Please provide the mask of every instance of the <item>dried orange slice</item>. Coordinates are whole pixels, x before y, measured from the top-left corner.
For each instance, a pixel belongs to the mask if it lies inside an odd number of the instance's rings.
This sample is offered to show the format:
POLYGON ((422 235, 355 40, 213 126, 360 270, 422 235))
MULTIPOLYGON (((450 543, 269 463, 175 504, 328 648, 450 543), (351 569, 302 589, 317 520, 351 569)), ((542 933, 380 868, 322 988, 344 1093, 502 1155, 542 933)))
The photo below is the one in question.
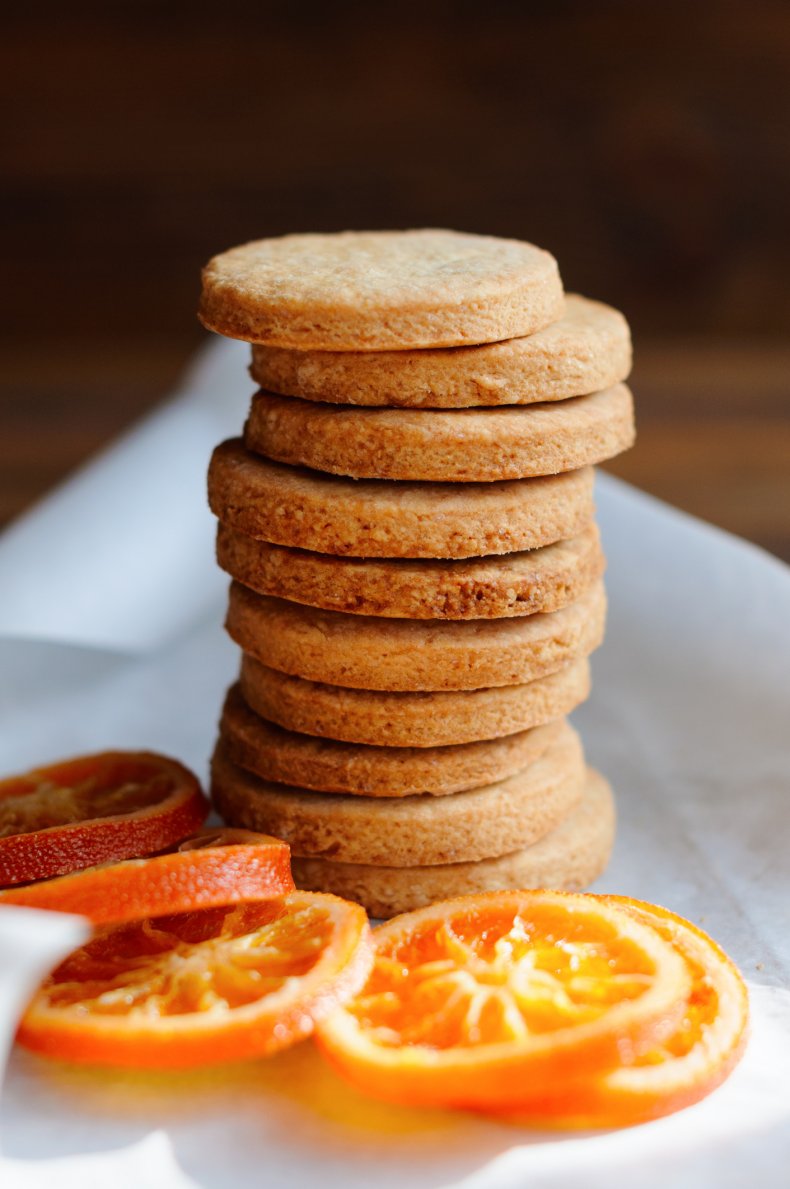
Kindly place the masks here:
POLYGON ((623 909, 594 897, 537 890, 465 896, 394 918, 374 932, 375 961, 370 977, 360 994, 325 1020, 316 1033, 321 1047, 335 1066, 365 1092, 397 1102, 478 1108, 507 1107, 520 1102, 529 1086, 560 1087, 566 1079, 609 1069, 660 1043, 675 1029, 683 1012, 689 983, 684 962, 667 941, 623 909))
POLYGON ((162 850, 195 831, 205 819, 209 808, 195 776, 181 764, 165 756, 146 752, 108 752, 69 760, 0 781, 0 887, 44 879, 105 862, 136 857, 162 850))
POLYGON ((84 869, 69 875, 0 892, 0 903, 80 914, 97 924, 121 923, 151 917, 278 896, 295 889, 290 870, 290 849, 284 841, 238 828, 207 829, 178 845, 176 852, 84 869))
POLYGON ((738 1062, 745 1047, 748 1030, 748 995, 743 979, 732 961, 708 935, 686 920, 660 907, 624 898, 604 897, 606 903, 624 910, 636 920, 652 927, 679 952, 688 967, 692 990, 681 1022, 671 1035, 630 1064, 583 1083, 570 1085, 560 1094, 539 1094, 519 1112, 518 1121, 578 1128, 606 1127, 629 1125, 666 1115, 700 1100, 722 1083, 738 1062))
POLYGON ((295 892, 279 899, 160 917, 101 930, 91 941, 68 956, 38 990, 23 1019, 18 1036, 21 1044, 46 1056, 77 1062, 145 1068, 175 1068, 256 1057, 285 1048, 308 1035, 317 1021, 361 988, 371 965, 370 931, 363 908, 327 894, 295 892))

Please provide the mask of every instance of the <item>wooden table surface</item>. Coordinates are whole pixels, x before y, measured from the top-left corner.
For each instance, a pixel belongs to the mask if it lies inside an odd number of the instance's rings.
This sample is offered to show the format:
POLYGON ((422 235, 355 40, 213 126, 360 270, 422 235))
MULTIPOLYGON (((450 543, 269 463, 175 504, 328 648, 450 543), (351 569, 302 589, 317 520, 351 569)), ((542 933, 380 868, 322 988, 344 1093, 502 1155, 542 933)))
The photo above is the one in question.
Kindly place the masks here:
MULTIPOLYGON (((790 562, 790 348, 771 342, 670 341, 638 342, 632 385, 637 401, 639 433, 637 446, 606 468, 657 496, 751 540, 790 562)), ((100 340, 50 344, 46 350, 16 347, 2 351, 3 390, 0 394, 0 523, 8 522, 168 393, 200 338, 196 335, 180 340, 100 340)))

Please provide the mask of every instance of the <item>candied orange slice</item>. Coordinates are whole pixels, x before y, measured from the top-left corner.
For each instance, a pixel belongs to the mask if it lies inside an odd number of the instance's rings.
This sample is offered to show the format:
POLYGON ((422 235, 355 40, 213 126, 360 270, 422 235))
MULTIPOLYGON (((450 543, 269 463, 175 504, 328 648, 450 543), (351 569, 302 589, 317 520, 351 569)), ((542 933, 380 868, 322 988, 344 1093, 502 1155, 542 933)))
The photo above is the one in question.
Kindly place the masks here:
POLYGON ((109 752, 75 758, 0 781, 0 887, 48 878, 105 862, 136 857, 164 849, 198 829, 209 810, 196 777, 180 763, 165 756, 146 752, 109 752))
POLYGON ((702 1099, 724 1081, 743 1055, 748 1033, 748 994, 742 978, 734 963, 709 936, 688 921, 660 907, 626 898, 607 896, 604 903, 622 909, 638 921, 650 926, 679 952, 687 966, 692 987, 682 1019, 672 1034, 627 1065, 582 1083, 567 1086, 562 1093, 537 1095, 520 1110, 518 1121, 557 1125, 569 1128, 586 1128, 630 1125, 671 1113, 702 1099))
POLYGON ((295 892, 279 899, 158 917, 101 930, 91 941, 68 956, 38 990, 23 1019, 18 1036, 21 1044, 46 1056, 77 1062, 148 1068, 175 1068, 256 1057, 282 1049, 310 1034, 316 1022, 360 989, 371 966, 370 930, 363 908, 327 894, 295 892))
POLYGON ((612 1068, 665 1041, 681 1020, 689 983, 685 964, 673 947, 651 928, 611 903, 588 896, 537 890, 485 894, 458 898, 392 919, 374 932, 375 961, 370 977, 360 993, 325 1020, 316 1033, 321 1047, 338 1069, 368 1094, 406 1103, 481 1108, 506 1107, 522 1101, 529 1086, 560 1087, 565 1080, 612 1068))
POLYGON ((295 889, 290 870, 290 847, 281 840, 239 828, 206 829, 179 844, 175 852, 83 869, 74 874, 0 891, 0 905, 10 904, 83 915, 96 924, 122 923, 150 917, 279 896, 295 889))

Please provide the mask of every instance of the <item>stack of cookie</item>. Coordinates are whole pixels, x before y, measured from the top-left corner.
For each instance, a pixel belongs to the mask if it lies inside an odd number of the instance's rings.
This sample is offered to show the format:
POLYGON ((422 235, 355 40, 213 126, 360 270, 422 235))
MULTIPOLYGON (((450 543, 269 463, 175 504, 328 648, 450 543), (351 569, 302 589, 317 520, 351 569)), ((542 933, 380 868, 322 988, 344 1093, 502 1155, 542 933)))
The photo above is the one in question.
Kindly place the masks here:
POLYGON ((239 682, 228 692, 211 772, 214 803, 227 822, 287 838, 299 886, 339 893, 382 917, 467 891, 522 886, 582 887, 602 872, 615 832, 613 801, 606 780, 586 767, 580 739, 565 718, 589 693, 588 656, 602 640, 605 619, 604 562, 594 521, 592 466, 628 447, 633 439, 629 331, 619 312, 577 296, 565 297, 554 257, 527 243, 431 230, 291 236, 244 245, 212 259, 204 272, 200 318, 209 329, 253 343, 252 376, 259 385, 242 438, 218 445, 209 468, 210 505, 219 519, 218 561, 233 579, 226 627, 243 654, 239 682))

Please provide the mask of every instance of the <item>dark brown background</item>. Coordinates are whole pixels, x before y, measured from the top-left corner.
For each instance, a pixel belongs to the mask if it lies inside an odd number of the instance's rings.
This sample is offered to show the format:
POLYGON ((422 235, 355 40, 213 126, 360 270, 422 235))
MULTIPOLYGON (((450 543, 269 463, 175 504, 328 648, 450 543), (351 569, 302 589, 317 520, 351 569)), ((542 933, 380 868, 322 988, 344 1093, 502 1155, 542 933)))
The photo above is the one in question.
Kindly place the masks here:
POLYGON ((202 336, 193 316, 199 267, 209 255, 243 239, 295 230, 440 225, 530 238, 556 253, 567 286, 624 308, 634 328, 640 445, 610 468, 636 483, 790 557, 790 400, 788 183, 790 172, 790 4, 765 0, 411 4, 274 4, 77 1, 35 4, 6 18, 0 50, 0 105, 4 113, 2 219, 5 233, 2 324, 3 405, 0 456, 0 519, 10 518, 104 440, 162 396, 202 336))

